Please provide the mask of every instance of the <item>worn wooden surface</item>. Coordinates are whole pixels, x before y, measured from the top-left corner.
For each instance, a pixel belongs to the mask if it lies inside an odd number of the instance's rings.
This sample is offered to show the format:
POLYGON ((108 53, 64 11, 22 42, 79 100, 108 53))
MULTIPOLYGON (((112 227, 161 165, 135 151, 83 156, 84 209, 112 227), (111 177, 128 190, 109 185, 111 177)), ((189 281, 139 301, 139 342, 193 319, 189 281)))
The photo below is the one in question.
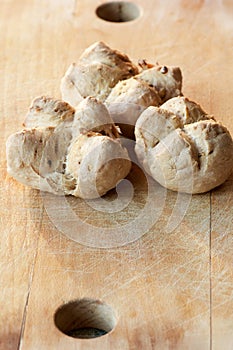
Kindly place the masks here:
MULTIPOLYGON (((42 350, 59 349, 125 349, 233 349, 233 257, 233 176, 218 189, 206 194, 183 199, 186 204, 172 219, 175 229, 170 232, 166 229, 178 196, 174 193, 167 192, 159 218, 145 235, 135 242, 122 247, 103 249, 81 245, 69 239, 58 229, 46 210, 45 199, 38 191, 27 188, 15 182, 6 174, 5 143, 7 136, 19 129, 32 99, 42 94, 60 97, 59 85, 60 79, 69 65, 76 60, 84 49, 97 40, 103 40, 112 47, 124 51, 134 60, 143 58, 163 64, 179 65, 182 69, 184 78, 184 94, 202 105, 204 109, 224 123, 233 134, 232 98, 233 92, 233 1, 204 1, 177 0, 173 1, 145 0, 134 0, 142 9, 141 17, 130 23, 113 23, 100 20, 95 13, 96 7, 105 2, 92 0, 1 0, 0 5, 0 62, 1 180, 0 307, 0 349, 42 350), (56 328, 53 320, 56 309, 65 302, 85 297, 103 300, 115 310, 118 320, 115 330, 103 337, 83 340, 66 336, 56 328)), ((115 214, 99 212, 78 199, 75 204, 80 219, 93 227, 122 225, 129 220, 134 220, 147 200, 147 189, 144 176, 135 168, 131 178, 134 188, 134 197, 128 207, 115 214)))

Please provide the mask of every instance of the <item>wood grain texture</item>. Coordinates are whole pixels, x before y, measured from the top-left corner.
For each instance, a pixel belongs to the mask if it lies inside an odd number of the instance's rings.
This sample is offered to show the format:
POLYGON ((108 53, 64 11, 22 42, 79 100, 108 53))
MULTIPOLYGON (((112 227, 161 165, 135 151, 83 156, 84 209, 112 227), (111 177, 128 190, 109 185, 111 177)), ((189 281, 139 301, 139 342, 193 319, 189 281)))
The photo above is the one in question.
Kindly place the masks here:
MULTIPOLYGON (((142 58, 163 64, 181 66, 184 78, 184 94, 202 105, 205 110, 224 123, 233 135, 232 94, 233 5, 231 1, 193 1, 185 0, 165 1, 133 0, 142 10, 141 17, 132 22, 114 23, 103 21, 96 16, 94 9, 105 1, 45 0, 2 0, 0 4, 0 78, 1 97, 0 110, 1 134, 1 181, 0 196, 1 200, 0 295, 0 349, 42 350, 59 349, 130 349, 232 349, 233 304, 232 291, 233 274, 232 259, 233 242, 232 238, 233 176, 218 189, 204 195, 179 198, 188 205, 174 214, 173 209, 178 198, 176 193, 167 192, 159 218, 143 237, 125 247, 102 249, 83 246, 71 240, 56 228, 46 210, 45 199, 39 192, 25 187, 15 182, 6 174, 5 143, 8 136, 19 129, 32 99, 42 94, 60 97, 59 85, 61 78, 69 65, 76 60, 85 48, 97 40, 103 40, 112 47, 124 51, 135 61, 142 58), (55 327, 53 318, 57 307, 73 299, 87 297, 100 299, 112 306, 118 316, 117 327, 105 337, 87 340, 74 339, 63 334, 55 327), (174 229, 171 233, 166 229, 173 212, 174 229)), ((80 220, 96 227, 121 225, 135 218, 142 208, 147 198, 147 187, 144 178, 135 169, 131 177, 135 193, 132 203, 118 214, 110 214, 98 212, 83 201, 69 202, 80 220)), ((66 216, 61 207, 61 215, 66 216)))

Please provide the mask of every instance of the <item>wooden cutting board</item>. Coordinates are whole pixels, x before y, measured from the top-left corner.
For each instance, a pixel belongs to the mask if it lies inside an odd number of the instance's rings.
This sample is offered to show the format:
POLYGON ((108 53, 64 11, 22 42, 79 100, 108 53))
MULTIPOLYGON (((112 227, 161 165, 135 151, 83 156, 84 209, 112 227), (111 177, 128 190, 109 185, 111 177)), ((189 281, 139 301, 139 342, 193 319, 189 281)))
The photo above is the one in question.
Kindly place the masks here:
POLYGON ((20 128, 32 98, 41 95, 60 97, 60 80, 69 65, 76 60, 86 47, 99 40, 128 54, 134 62, 140 58, 166 65, 178 65, 182 69, 184 81, 183 89, 184 95, 201 104, 204 109, 226 125, 233 135, 232 97, 233 93, 233 2, 229 0, 198 1, 182 0, 167 1, 151 0, 130 0, 132 7, 129 12, 119 14, 119 7, 116 2, 104 15, 109 20, 123 20, 119 22, 106 21, 97 16, 95 8, 106 3, 101 0, 2 0, 0 4, 0 81, 1 101, 0 105, 1 129, 1 234, 0 257, 0 349, 42 350, 91 349, 111 350, 156 349, 233 349, 233 219, 233 176, 221 187, 207 194, 192 196, 183 196, 163 190, 155 184, 156 194, 153 201, 148 203, 149 186, 145 176, 135 165, 128 179, 132 184, 133 194, 130 202, 118 211, 113 208, 117 195, 112 191, 101 204, 42 195, 38 191, 22 186, 6 174, 5 143, 8 136, 20 128), (82 332, 86 336, 91 327, 109 332, 104 336, 91 339, 74 338, 79 334, 72 332, 72 328, 83 327, 82 332), (114 227, 118 235, 133 236, 135 240, 123 246, 112 246, 114 227), (101 248, 101 241, 97 238, 106 232, 112 236, 108 248, 101 248), (91 226, 92 234, 96 229, 95 244, 87 246, 84 242, 91 226), (74 233, 78 235, 78 242, 69 238, 74 233), (125 22, 128 15, 138 18, 125 22), (81 223, 79 231, 74 229, 77 222, 81 223), (70 219, 70 214, 74 215, 74 226, 70 219))

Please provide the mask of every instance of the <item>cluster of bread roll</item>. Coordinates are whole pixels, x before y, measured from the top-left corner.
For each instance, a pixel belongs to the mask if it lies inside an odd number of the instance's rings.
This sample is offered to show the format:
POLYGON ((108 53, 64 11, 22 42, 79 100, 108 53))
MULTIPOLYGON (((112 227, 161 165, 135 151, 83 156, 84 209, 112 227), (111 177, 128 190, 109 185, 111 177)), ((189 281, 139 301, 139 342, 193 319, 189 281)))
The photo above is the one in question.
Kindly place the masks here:
POLYGON ((229 176, 233 168, 233 141, 227 129, 213 117, 204 112, 200 106, 182 95, 182 74, 180 68, 149 64, 145 59, 139 60, 137 64, 133 63, 127 55, 112 49, 103 42, 97 42, 86 49, 77 62, 70 66, 61 81, 61 101, 45 96, 34 99, 24 122, 24 129, 10 136, 7 141, 7 160, 8 172, 17 180, 22 183, 44 191, 60 194, 72 195, 83 198, 96 198, 103 195, 116 186, 119 181, 127 176, 131 168, 131 161, 127 150, 122 143, 122 137, 135 139, 135 151, 139 161, 145 171, 164 187, 176 191, 190 193, 202 193, 210 190, 223 183, 229 176))

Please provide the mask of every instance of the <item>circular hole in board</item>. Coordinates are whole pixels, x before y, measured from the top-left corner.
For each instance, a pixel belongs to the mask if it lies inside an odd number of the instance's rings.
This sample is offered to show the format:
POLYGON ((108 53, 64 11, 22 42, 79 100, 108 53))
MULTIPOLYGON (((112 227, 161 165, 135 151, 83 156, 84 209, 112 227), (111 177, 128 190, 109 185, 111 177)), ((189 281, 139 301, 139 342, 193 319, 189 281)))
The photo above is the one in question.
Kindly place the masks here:
POLYGON ((63 333, 69 336, 74 338, 85 339, 96 338, 104 335, 108 333, 113 330, 117 323, 117 319, 115 313, 111 307, 105 303, 99 300, 87 298, 84 298, 71 301, 59 307, 56 311, 54 317, 54 322, 57 328, 63 333))
POLYGON ((98 17, 106 21, 115 22, 126 22, 134 20, 140 16, 140 11, 139 7, 135 3, 124 1, 115 1, 113 2, 108 2, 101 5, 96 9, 96 13, 98 17))

